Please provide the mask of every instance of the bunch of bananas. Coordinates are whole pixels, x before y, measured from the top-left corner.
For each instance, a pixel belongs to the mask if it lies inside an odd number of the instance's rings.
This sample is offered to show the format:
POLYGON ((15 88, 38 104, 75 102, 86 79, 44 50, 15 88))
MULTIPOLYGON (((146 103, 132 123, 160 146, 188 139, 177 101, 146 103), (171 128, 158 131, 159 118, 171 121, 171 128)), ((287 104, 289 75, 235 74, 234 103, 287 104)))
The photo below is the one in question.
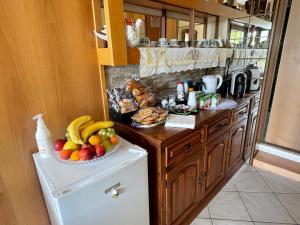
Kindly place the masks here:
POLYGON ((89 137, 96 132, 97 132, 102 129, 110 128, 114 125, 112 121, 100 121, 96 122, 92 120, 91 116, 86 115, 77 118, 72 121, 67 128, 67 132, 66 134, 67 138, 73 142, 73 143, 82 145, 86 143, 87 143, 89 137))

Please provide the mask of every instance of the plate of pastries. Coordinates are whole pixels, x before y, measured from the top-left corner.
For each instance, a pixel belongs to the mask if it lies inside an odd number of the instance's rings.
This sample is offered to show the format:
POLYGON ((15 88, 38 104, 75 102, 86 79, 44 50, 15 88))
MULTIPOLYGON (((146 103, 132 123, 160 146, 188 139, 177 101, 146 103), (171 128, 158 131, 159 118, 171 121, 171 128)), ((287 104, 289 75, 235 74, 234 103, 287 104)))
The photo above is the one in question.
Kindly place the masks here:
POLYGON ((163 123, 165 123, 166 120, 168 115, 168 111, 163 109, 159 107, 148 107, 141 109, 132 116, 132 121, 133 119, 132 126, 140 128, 149 128, 157 126, 163 123))

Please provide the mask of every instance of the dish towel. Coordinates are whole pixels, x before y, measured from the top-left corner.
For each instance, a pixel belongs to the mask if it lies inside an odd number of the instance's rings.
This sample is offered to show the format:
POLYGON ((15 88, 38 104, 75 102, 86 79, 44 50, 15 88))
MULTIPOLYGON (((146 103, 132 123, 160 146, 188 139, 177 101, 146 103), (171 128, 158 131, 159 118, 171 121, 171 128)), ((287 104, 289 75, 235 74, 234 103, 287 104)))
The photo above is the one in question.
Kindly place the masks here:
POLYGON ((194 129, 195 127, 195 116, 193 115, 184 116, 186 115, 180 115, 170 114, 167 119, 166 124, 165 122, 165 127, 169 127, 182 128, 194 129))

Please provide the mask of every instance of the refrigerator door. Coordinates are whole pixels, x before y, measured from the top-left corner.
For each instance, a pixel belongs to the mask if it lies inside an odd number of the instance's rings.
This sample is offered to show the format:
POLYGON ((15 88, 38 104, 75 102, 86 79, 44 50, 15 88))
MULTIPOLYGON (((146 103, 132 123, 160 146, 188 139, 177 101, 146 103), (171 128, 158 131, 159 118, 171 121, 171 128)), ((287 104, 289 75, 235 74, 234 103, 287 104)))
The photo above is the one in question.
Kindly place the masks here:
POLYGON ((96 180, 83 188, 75 191, 62 197, 55 199, 55 203, 58 213, 60 215, 60 225, 149 225, 148 191, 147 159, 143 158, 133 165, 110 175, 106 180, 96 180))

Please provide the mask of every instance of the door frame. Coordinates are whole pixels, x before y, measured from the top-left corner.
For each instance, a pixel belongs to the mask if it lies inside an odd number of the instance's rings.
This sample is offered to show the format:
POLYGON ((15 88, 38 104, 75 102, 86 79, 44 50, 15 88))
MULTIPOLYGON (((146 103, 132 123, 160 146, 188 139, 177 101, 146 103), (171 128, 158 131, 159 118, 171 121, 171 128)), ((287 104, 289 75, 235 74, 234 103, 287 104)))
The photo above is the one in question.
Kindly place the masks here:
POLYGON ((273 25, 269 48, 268 50, 267 63, 263 82, 261 91, 261 95, 257 118, 256 124, 256 128, 254 134, 253 144, 251 148, 250 158, 249 163, 251 166, 253 163, 253 159, 256 153, 256 143, 260 143, 264 142, 264 127, 267 120, 266 116, 267 114, 269 103, 271 96, 271 91, 274 80, 277 64, 281 57, 280 44, 282 40, 283 36, 282 37, 282 32, 285 28, 285 21, 288 4, 290 0, 277 0, 274 12, 275 12, 273 21, 273 25))

